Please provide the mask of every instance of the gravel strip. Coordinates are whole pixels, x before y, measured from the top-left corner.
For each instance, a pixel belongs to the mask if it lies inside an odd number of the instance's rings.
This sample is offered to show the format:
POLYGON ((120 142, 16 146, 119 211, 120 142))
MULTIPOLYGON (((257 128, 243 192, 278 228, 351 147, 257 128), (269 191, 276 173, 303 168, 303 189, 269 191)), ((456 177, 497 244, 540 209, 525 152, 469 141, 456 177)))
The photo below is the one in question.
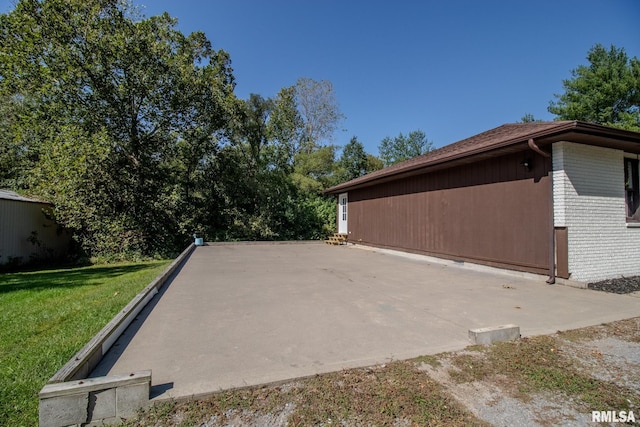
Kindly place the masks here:
POLYGON ((588 288, 590 289, 619 294, 627 294, 640 291, 640 276, 623 277, 613 279, 609 279, 591 283, 588 284, 588 288))

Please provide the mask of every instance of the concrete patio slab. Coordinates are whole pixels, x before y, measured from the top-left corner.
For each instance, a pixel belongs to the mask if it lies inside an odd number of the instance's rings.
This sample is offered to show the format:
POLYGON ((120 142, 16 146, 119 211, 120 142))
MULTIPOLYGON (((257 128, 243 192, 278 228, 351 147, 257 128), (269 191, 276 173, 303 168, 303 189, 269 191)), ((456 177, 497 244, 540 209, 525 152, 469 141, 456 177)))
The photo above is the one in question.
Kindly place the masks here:
POLYGON ((619 295, 544 283, 545 277, 528 277, 469 269, 438 263, 426 258, 387 251, 365 250, 357 246, 330 246, 314 243, 282 244, 214 244, 196 248, 178 274, 140 314, 93 372, 92 376, 123 374, 152 369, 152 397, 159 399, 201 395, 225 389, 279 381, 347 368, 382 363, 390 360, 461 349, 469 344, 468 329, 507 324, 518 325, 523 336, 549 333, 638 316, 640 312, 640 298, 626 295, 619 295))

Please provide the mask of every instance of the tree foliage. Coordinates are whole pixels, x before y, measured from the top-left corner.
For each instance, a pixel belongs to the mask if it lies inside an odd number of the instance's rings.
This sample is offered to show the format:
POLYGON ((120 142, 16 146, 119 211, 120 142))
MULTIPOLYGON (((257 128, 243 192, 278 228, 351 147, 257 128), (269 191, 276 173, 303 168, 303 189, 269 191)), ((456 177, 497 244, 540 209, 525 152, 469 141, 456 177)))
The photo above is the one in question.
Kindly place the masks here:
POLYGON ((342 169, 341 181, 347 181, 361 176, 368 173, 367 153, 365 152, 363 144, 359 142, 356 136, 353 136, 350 140, 348 144, 343 147, 342 154, 338 164, 342 169))
POLYGON ((336 179, 336 183, 345 182, 359 177, 379 169, 383 167, 382 161, 373 155, 366 153, 363 144, 359 142, 356 136, 353 136, 348 144, 343 147, 341 157, 337 163, 335 171, 336 179))
POLYGON ((427 153, 432 149, 432 142, 428 141, 424 132, 420 130, 416 130, 411 132, 406 136, 401 133, 396 138, 385 137, 378 146, 379 152, 379 156, 385 166, 389 166, 396 163, 427 153))
POLYGON ((293 164, 295 154, 299 151, 303 137, 303 120, 300 114, 296 103, 295 86, 290 86, 280 90, 273 102, 273 108, 270 114, 267 126, 267 130, 269 137, 273 144, 271 149, 275 166, 284 170, 290 170, 293 164))
POLYGON ((367 172, 371 172, 384 168, 384 165, 381 159, 378 157, 368 153, 367 156, 367 172))
POLYGON ((20 143, 19 138, 14 137, 15 122, 19 119, 22 108, 22 102, 18 99, 4 94, 0 94, 0 188, 21 188, 25 186, 21 172, 24 167, 29 167, 30 161, 29 157, 30 153, 24 150, 24 145, 20 143))
MULTIPOLYGON (((0 185, 54 202, 56 219, 74 232, 74 237, 88 256, 127 257, 171 254, 183 249, 195 233, 209 240, 260 240, 315 239, 324 237, 335 228, 335 200, 320 193, 324 188, 336 184, 348 157, 358 163, 343 169, 362 172, 363 147, 354 143, 353 153, 336 162, 336 147, 330 143, 342 119, 331 83, 304 78, 269 99, 254 93, 245 100, 236 98, 230 56, 223 50, 216 50, 201 31, 186 35, 176 29, 176 20, 166 14, 145 18, 131 4, 118 0, 20 0, 9 14, 0 15, 0 185)), ((365 155, 368 168, 375 167, 375 158, 365 155)))
POLYGON ((57 214, 62 222, 74 229, 80 241, 90 253, 110 252, 119 249, 129 252, 148 253, 175 246, 174 238, 179 234, 184 208, 192 202, 191 182, 202 157, 215 147, 215 135, 227 121, 229 100, 233 98, 233 81, 227 52, 213 50, 203 33, 184 35, 175 29, 176 21, 166 14, 146 19, 132 20, 135 12, 119 1, 81 0, 23 0, 0 21, 2 42, 2 94, 6 97, 27 101, 20 121, 14 124, 13 133, 20 138, 21 149, 31 153, 34 163, 30 171, 28 184, 31 190, 55 203, 57 214))
POLYGON ((635 57, 629 59, 624 49, 613 46, 608 50, 600 44, 596 44, 588 53, 587 58, 589 65, 582 65, 571 71, 572 78, 563 81, 565 93, 554 95, 557 101, 551 101, 548 110, 562 120, 579 120, 633 130, 640 131, 640 60, 635 57))
POLYGON ((300 151, 300 136, 302 132, 302 122, 294 101, 292 87, 280 90, 275 99, 266 99, 253 93, 247 101, 238 101, 232 130, 225 146, 217 156, 216 164, 220 193, 225 196, 219 203, 222 221, 213 232, 217 239, 280 240, 321 238, 331 231, 334 221, 334 210, 328 215, 327 204, 333 206, 333 201, 319 194, 324 187, 323 180, 333 161, 333 146, 324 147, 310 152, 300 151))

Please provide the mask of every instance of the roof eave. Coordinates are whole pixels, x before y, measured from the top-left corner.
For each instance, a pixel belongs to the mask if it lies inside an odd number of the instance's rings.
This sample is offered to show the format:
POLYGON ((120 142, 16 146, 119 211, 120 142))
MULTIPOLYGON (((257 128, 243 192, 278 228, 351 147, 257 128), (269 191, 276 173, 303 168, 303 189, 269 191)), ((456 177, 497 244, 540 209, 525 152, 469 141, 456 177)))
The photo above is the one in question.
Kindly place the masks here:
POLYGON ((566 140, 621 149, 626 151, 640 154, 640 133, 579 121, 558 122, 558 125, 549 129, 545 129, 515 138, 512 138, 490 146, 486 146, 456 154, 436 161, 413 165, 389 171, 389 173, 376 175, 369 180, 362 180, 358 182, 349 181, 324 190, 324 194, 335 194, 349 190, 353 190, 379 184, 392 180, 436 170, 462 163, 469 163, 468 159, 477 157, 483 154, 489 154, 481 158, 491 157, 503 154, 507 151, 515 151, 525 148, 528 140, 533 139, 541 148, 556 142, 566 140))
POLYGON ((359 182, 355 184, 350 184, 351 181, 324 190, 324 194, 335 194, 349 190, 353 190, 367 187, 398 179, 421 174, 464 164, 510 152, 524 150, 527 146, 526 141, 519 141, 519 143, 513 143, 482 149, 475 150, 442 159, 428 163, 416 165, 398 170, 392 171, 392 173, 377 176, 373 179, 359 182))
POLYGON ((564 141, 575 142, 595 146, 617 149, 636 154, 640 154, 640 133, 626 130, 613 128, 584 122, 577 122, 576 126, 566 130, 559 134, 553 134, 537 139, 536 142, 539 146, 545 146, 555 142, 564 141))

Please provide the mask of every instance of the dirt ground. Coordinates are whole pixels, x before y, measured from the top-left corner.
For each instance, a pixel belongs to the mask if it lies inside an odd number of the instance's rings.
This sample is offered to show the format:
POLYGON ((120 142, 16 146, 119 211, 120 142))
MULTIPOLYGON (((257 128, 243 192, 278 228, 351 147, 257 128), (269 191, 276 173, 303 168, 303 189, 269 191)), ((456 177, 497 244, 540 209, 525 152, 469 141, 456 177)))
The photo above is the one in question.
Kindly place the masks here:
POLYGON ((204 399, 181 402, 166 402, 155 406, 126 424, 132 426, 200 426, 204 427, 259 426, 354 426, 377 425, 407 426, 420 425, 575 426, 592 425, 592 411, 616 411, 617 417, 633 411, 636 422, 640 422, 640 317, 622 321, 488 346, 471 346, 463 351, 444 353, 364 368, 348 370, 280 384, 223 392, 204 399))
MULTIPOLYGON (((496 359, 487 362, 490 357, 481 349, 471 347, 465 351, 439 355, 437 366, 425 365, 424 371, 447 389, 449 393, 479 418, 495 426, 529 425, 534 426, 583 426, 592 423, 592 411, 619 411, 627 409, 633 410, 636 418, 640 422, 640 408, 637 400, 622 407, 611 407, 604 402, 594 407, 584 395, 585 390, 571 388, 571 380, 565 377, 566 389, 562 387, 537 388, 530 385, 522 377, 501 373, 501 366, 487 368, 484 363, 496 363, 496 359), (489 373, 475 376, 473 372, 467 382, 458 375, 467 368, 473 370, 459 361, 466 360, 487 369, 489 373)), ((550 336, 548 351, 560 355, 569 362, 559 364, 562 369, 573 370, 589 379, 600 380, 604 385, 615 384, 640 397, 640 317, 623 321, 565 332, 559 332, 550 336)), ((531 362, 545 355, 531 353, 531 362)), ((509 359, 500 361, 509 364, 509 359)))

